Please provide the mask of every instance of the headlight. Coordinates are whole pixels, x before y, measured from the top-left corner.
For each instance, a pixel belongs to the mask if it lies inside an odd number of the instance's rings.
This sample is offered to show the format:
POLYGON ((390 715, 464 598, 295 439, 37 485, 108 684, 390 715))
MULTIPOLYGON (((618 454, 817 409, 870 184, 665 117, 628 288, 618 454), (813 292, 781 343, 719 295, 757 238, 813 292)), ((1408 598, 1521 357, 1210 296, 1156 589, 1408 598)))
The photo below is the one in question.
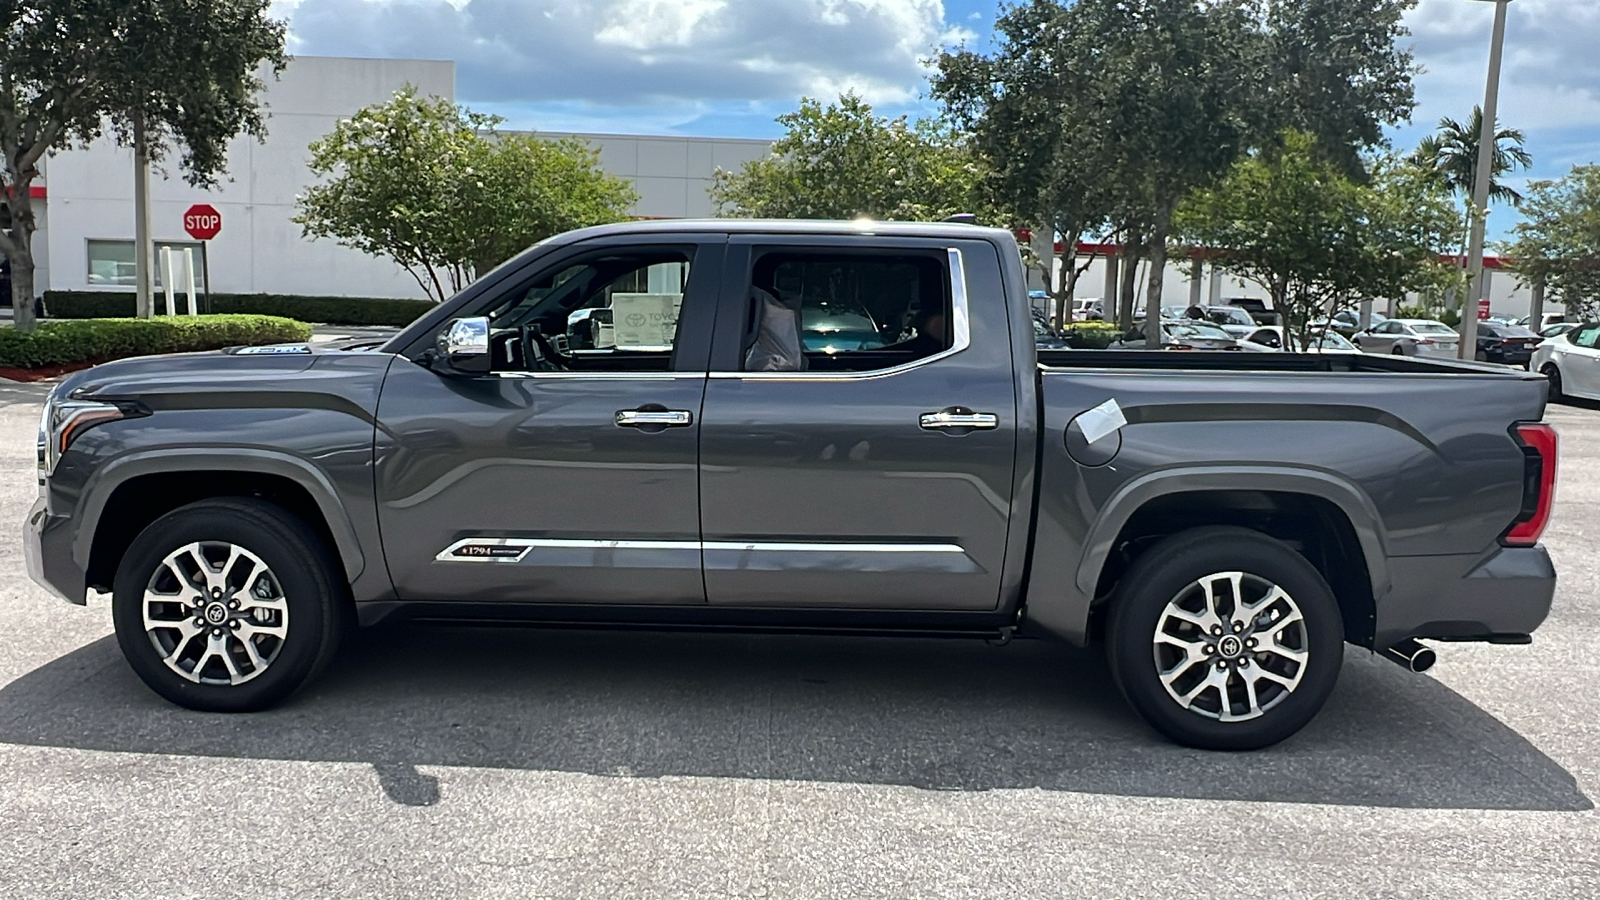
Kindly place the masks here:
POLYGON ((47 477, 52 474, 62 455, 77 438, 94 426, 105 422, 142 415, 143 411, 131 405, 97 401, 62 399, 52 392, 44 405, 38 434, 37 455, 41 475, 47 477))

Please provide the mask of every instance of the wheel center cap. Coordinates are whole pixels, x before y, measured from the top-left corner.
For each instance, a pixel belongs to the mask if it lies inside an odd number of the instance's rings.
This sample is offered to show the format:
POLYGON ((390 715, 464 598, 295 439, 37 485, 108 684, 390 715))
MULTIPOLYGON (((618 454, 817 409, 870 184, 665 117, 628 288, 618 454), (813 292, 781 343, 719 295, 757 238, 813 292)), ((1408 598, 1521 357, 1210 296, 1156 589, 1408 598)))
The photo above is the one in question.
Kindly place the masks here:
POLYGON ((1244 648, 1242 640, 1234 635, 1226 635, 1217 642, 1217 651, 1220 656, 1230 659, 1237 658, 1242 652, 1244 648))
POLYGON ((228 611, 225 605, 219 602, 215 602, 207 605, 204 614, 205 618, 210 624, 219 625, 226 621, 228 615, 228 611))

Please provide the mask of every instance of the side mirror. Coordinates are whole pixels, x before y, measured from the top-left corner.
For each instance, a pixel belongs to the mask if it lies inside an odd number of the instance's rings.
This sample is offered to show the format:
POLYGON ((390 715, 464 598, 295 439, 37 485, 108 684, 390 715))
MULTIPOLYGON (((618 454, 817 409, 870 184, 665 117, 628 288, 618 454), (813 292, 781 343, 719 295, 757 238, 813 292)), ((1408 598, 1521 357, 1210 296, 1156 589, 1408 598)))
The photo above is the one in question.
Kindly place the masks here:
POLYGON ((434 357, 435 364, 443 364, 456 373, 476 375, 489 373, 493 365, 490 350, 490 326, 488 317, 473 317, 453 320, 437 339, 434 357))

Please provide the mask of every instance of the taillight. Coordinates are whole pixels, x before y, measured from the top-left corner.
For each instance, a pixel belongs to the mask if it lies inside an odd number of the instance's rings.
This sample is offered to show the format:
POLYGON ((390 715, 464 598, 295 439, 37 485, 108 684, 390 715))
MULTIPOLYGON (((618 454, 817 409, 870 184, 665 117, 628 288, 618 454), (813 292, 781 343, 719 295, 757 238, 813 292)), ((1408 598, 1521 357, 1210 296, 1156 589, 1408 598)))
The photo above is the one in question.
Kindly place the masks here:
POLYGON ((1501 539, 1501 543, 1508 546, 1531 546, 1536 544, 1548 524, 1551 515, 1556 475, 1558 442, 1556 433, 1552 427, 1543 423, 1520 423, 1512 427, 1512 433, 1521 446, 1524 456, 1523 501, 1518 516, 1501 539))
POLYGON ((1189 351, 1194 349, 1192 345, 1182 344, 1175 344, 1177 343, 1168 345, 1168 350, 1185 351, 1189 351))
POLYGON ((1418 345, 1431 345, 1435 343, 1433 340, 1424 338, 1419 338, 1414 341, 1418 345))

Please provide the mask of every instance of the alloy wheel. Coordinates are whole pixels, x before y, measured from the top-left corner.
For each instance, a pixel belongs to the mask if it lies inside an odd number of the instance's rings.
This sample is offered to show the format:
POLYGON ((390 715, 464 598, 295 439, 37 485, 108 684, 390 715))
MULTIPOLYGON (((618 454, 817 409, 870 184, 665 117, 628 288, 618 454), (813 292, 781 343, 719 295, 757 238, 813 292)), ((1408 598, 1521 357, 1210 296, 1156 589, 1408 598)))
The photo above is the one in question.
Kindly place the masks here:
POLYGON ((1234 570, 1202 576, 1178 592, 1158 616, 1152 645, 1154 662, 1161 684, 1172 699, 1190 712, 1224 722, 1235 722, 1257 718, 1289 697, 1300 684, 1309 661, 1309 638, 1302 609, 1284 589, 1262 577, 1234 570))
POLYGON ((224 541, 199 541, 182 546, 166 556, 151 575, 143 595, 143 620, 146 634, 167 667, 191 682, 216 685, 239 685, 260 676, 279 655, 288 632, 288 603, 279 580, 258 556, 242 547, 224 541))

